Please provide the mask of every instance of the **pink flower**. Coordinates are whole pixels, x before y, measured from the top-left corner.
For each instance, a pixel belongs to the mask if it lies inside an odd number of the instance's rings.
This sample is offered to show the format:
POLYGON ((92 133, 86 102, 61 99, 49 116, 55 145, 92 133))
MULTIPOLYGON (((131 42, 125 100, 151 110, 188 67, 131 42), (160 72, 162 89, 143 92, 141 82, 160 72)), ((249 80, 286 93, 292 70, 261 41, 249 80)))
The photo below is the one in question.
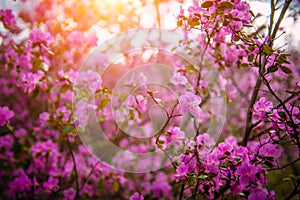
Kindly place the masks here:
POLYGON ((140 72, 137 76, 133 73, 130 77, 130 78, 127 82, 126 80, 126 85, 134 87, 139 86, 139 89, 143 90, 141 91, 146 91, 147 89, 147 83, 148 79, 146 75, 142 72, 140 72))
POLYGON ((227 152, 228 153, 229 151, 229 153, 233 150, 233 146, 227 143, 223 142, 221 142, 220 144, 219 142, 217 149, 216 147, 215 152, 217 152, 219 158, 221 158, 225 156, 227 152))
POLYGON ((74 116, 75 116, 77 120, 76 121, 77 125, 82 125, 80 126, 85 127, 87 125, 90 115, 90 113, 94 112, 95 109, 97 109, 97 106, 92 104, 88 104, 87 102, 83 100, 79 100, 76 104, 75 109, 76 107, 75 113, 74 111, 74 116))
POLYGON ((202 99, 198 96, 194 94, 191 92, 187 92, 179 97, 179 102, 182 114, 186 114, 189 113, 196 117, 199 117, 201 112, 199 105, 202 101, 202 99))
POLYGON ((9 67, 9 64, 15 69, 18 63, 17 63, 16 59, 18 58, 18 54, 15 49, 10 46, 8 46, 5 51, 4 56, 6 64, 4 65, 6 69, 9 69, 10 65, 9 67))
POLYGON ((58 145, 57 144, 52 142, 52 140, 49 140, 41 142, 36 142, 31 148, 30 150, 33 157, 37 157, 41 155, 44 156, 49 152, 50 152, 54 153, 53 152, 57 151, 58 147, 58 145))
POLYGON ((293 121, 295 124, 299 124, 300 122, 299 113, 300 115, 300 111, 299 107, 300 109, 299 105, 293 106, 289 103, 287 103, 286 106, 290 113, 292 117, 293 121))
POLYGON ((266 113, 271 111, 273 107, 273 103, 270 101, 266 101, 266 99, 265 97, 261 97, 254 105, 252 110, 253 114, 253 118, 254 122, 256 122, 260 120, 264 121, 265 120, 267 116, 266 113))
POLYGON ((202 94, 203 93, 207 92, 208 86, 207 84, 204 80, 200 80, 199 83, 199 90, 202 94))
POLYGON ((48 45, 53 41, 53 37, 47 32, 43 32, 42 30, 38 29, 33 29, 31 32, 29 37, 33 44, 34 43, 42 43, 42 44, 47 46, 48 45))
POLYGON ((63 106, 61 107, 60 107, 57 109, 55 114, 54 117, 57 117, 62 116, 62 122, 66 122, 68 121, 71 114, 71 111, 64 106, 63 106))
POLYGON ((143 72, 140 72, 137 78, 137 83, 140 85, 146 84, 148 79, 147 78, 143 72))
POLYGON ((64 199, 67 200, 73 200, 75 198, 76 192, 74 188, 71 188, 64 190, 63 195, 64 195, 64 199))
POLYGON ((18 66, 19 66, 25 69, 31 70, 32 68, 31 60, 29 54, 25 54, 27 55, 21 55, 18 60, 18 66))
MULTIPOLYGON (((80 72, 77 77, 77 85, 88 88, 90 90, 87 92, 91 92, 93 93, 98 89, 101 87, 102 81, 101 77, 100 77, 99 73, 96 72, 90 69, 88 71, 84 72, 80 72)), ((59 73, 62 74, 62 72, 59 73)))
POLYGON ((267 199, 267 196, 266 191, 265 191, 261 189, 254 189, 250 191, 250 196, 249 194, 248 200, 263 200, 267 199))
POLYGON ((243 23, 240 21, 231 21, 232 25, 233 25, 233 29, 236 31, 240 31, 243 27, 243 23))
POLYGON ((29 93, 33 91, 35 89, 36 85, 39 81, 41 77, 41 74, 26 73, 22 73, 20 74, 21 86, 22 88, 25 93, 29 93))
POLYGON ((13 180, 13 181, 9 183, 9 194, 13 196, 15 196, 15 195, 17 192, 30 191, 32 185, 32 181, 29 178, 25 173, 23 170, 21 170, 18 177, 13 180))
POLYGON ((259 153, 264 156, 272 157, 276 159, 278 159, 281 155, 282 152, 276 147, 276 145, 268 143, 269 144, 265 144, 259 149, 259 153))
POLYGON ((128 105, 129 107, 133 107, 139 111, 141 112, 145 112, 147 109, 147 100, 141 95, 137 95, 135 96, 131 94, 128 99, 128 105))
MULTIPOLYGON (((174 67, 178 69, 184 69, 185 67, 180 60, 176 60, 174 64, 174 67)), ((182 9, 182 7, 180 8, 182 9)), ((183 11, 184 10, 182 10, 182 11, 183 11)))
POLYGON ((18 30, 18 28, 16 24, 16 19, 12 11, 13 10, 8 9, 6 10, 0 10, 0 19, 3 23, 5 28, 7 28, 12 31, 13 31, 13 32, 18 30))
POLYGON ((200 146, 200 145, 204 145, 210 147, 214 145, 215 143, 214 139, 210 137, 207 133, 204 133, 204 134, 197 136, 196 140, 196 144, 200 146))
POLYGON ((48 112, 44 112, 39 115, 39 120, 41 124, 43 124, 49 120, 49 116, 50 116, 48 112))
POLYGON ((19 138, 25 136, 26 134, 26 130, 22 128, 15 130, 14 133, 15 137, 19 138))
POLYGON ((154 196, 158 198, 162 196, 166 197, 169 193, 170 195, 171 188, 170 184, 169 184, 167 175, 165 173, 161 172, 160 172, 156 174, 155 180, 152 184, 152 188, 153 190, 154 196))
POLYGON ((215 173, 213 174, 218 174, 219 172, 218 165, 219 167, 220 162, 216 154, 212 153, 208 154, 205 158, 205 166, 206 172, 215 173))
POLYGON ((180 73, 176 72, 177 73, 174 73, 170 80, 171 83, 176 86, 180 85, 184 85, 188 83, 188 82, 187 78, 180 73))
POLYGON ((138 192, 136 192, 128 199, 131 200, 144 200, 144 198, 141 194, 140 196, 138 192))
POLYGON ((172 138, 184 139, 185 137, 185 133, 182 131, 181 131, 179 127, 175 127, 168 130, 170 131, 168 131, 171 135, 172 138))
POLYGON ((4 135, 6 136, 1 136, 0 139, 0 148, 5 148, 3 149, 10 150, 12 148, 14 141, 11 135, 4 135))
POLYGON ((45 188, 47 192, 57 191, 58 190, 58 186, 59 180, 56 178, 50 177, 47 182, 45 182, 43 183, 43 187, 45 188))
POLYGON ((0 126, 4 126, 8 121, 10 119, 14 116, 14 112, 10 110, 9 109, 7 106, 3 106, 5 107, 0 107, 0 126))
POLYGON ((245 186, 249 184, 249 182, 256 182, 256 178, 257 179, 255 175, 257 172, 258 171, 256 167, 245 162, 242 165, 242 166, 237 167, 236 175, 240 175, 240 184, 241 182, 242 186, 245 186))
POLYGON ((129 79, 125 84, 128 86, 134 87, 139 86, 139 89, 143 90, 141 91, 146 91, 147 89, 147 83, 148 79, 146 75, 142 72, 140 72, 137 76, 136 78, 136 74, 132 73, 129 79))
POLYGON ((188 167, 189 169, 188 165, 187 165, 183 162, 177 167, 176 171, 178 178, 180 178, 186 176, 188 172, 188 167))

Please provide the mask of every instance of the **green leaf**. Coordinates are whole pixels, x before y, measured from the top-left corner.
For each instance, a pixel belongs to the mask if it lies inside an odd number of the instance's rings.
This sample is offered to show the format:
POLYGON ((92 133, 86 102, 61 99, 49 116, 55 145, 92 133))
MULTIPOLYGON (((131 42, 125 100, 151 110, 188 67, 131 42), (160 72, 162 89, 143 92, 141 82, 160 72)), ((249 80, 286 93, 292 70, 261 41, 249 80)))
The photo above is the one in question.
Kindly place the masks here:
POLYGON ((267 73, 273 73, 277 71, 278 70, 278 66, 277 65, 273 65, 271 66, 267 69, 267 73))
POLYGON ((220 6, 218 7, 222 10, 230 10, 234 8, 234 4, 230 2, 221 2, 220 6))
POLYGON ((266 161, 263 163, 269 167, 273 167, 273 164, 271 162, 267 161, 266 161))
POLYGON ((137 110, 138 114, 138 118, 141 119, 142 117, 142 113, 141 112, 137 110))
POLYGON ((65 85, 62 85, 60 89, 60 93, 66 93, 71 87, 71 86, 67 84, 63 84, 65 85))
POLYGON ((165 136, 170 137, 172 134, 169 132, 165 132, 164 135, 167 135, 165 136))
POLYGON ((296 95, 300 94, 300 92, 289 90, 284 91, 290 94, 295 95, 296 95))
POLYGON ((247 197, 246 196, 244 193, 240 192, 239 195, 243 197, 247 197))
POLYGON ((281 180, 283 181, 291 181, 293 179, 290 177, 286 177, 281 180))
POLYGON ((210 178, 214 178, 218 175, 217 174, 211 173, 209 174, 210 178))
POLYGON ((292 70, 287 67, 283 66, 280 66, 280 68, 283 72, 287 74, 291 74, 292 72, 292 70))
POLYGON ((33 90, 32 95, 33 100, 34 99, 38 96, 39 92, 39 88, 37 87, 33 90))
POLYGON ((249 51, 252 51, 256 48, 255 47, 254 45, 250 45, 248 48, 249 51))
POLYGON ((12 63, 8 63, 8 69, 10 72, 13 68, 14 70, 14 65, 12 63))
POLYGON ((241 62, 240 67, 244 68, 248 67, 248 64, 246 63, 242 63, 241 62))
POLYGON ((200 179, 207 179, 209 177, 206 175, 201 175, 197 177, 200 179))
POLYGON ((233 15, 230 13, 226 15, 225 14, 225 18, 229 19, 233 19, 233 15))
POLYGON ((105 117, 101 116, 103 117, 98 118, 98 122, 101 123, 105 121, 105 117))
POLYGON ((122 103, 127 99, 128 95, 127 93, 123 92, 122 92, 119 97, 118 101, 120 102, 118 103, 122 103))
POLYGON ((154 99, 156 102, 157 103, 160 105, 163 105, 163 101, 159 98, 154 98, 154 99))
POLYGON ((203 8, 211 8, 209 7, 213 6, 213 2, 211 1, 206 1, 202 3, 201 6, 203 8))
POLYGON ((99 106, 101 107, 99 108, 103 108, 106 107, 109 103, 111 101, 107 98, 103 98, 105 99, 102 99, 99 106))
POLYGON ((129 110, 129 119, 134 120, 135 118, 135 116, 133 110, 129 110))
POLYGON ((97 187, 99 190, 103 188, 104 185, 103 182, 99 182, 97 187))
POLYGON ((281 54, 281 56, 280 54, 276 60, 277 62, 283 64, 284 63, 289 64, 291 63, 287 60, 286 56, 288 55, 284 54, 281 54))
POLYGON ((63 132, 66 134, 70 133, 73 129, 74 131, 74 126, 72 125, 68 125, 64 128, 63 132))
POLYGON ((273 50, 272 48, 265 44, 264 43, 263 48, 264 53, 266 53, 268 55, 272 55, 274 51, 273 50))
POLYGON ((9 130, 10 131, 14 131, 14 127, 8 124, 6 124, 6 126, 9 130))
POLYGON ((197 69, 192 65, 188 65, 190 66, 186 66, 185 69, 187 71, 192 71, 197 72, 197 69))
MULTIPOLYGON (((229 166, 225 163, 223 163, 219 166, 222 168, 227 168, 229 166)), ((219 158, 219 160, 220 160, 220 159, 219 158)))
POLYGON ((120 188, 120 183, 119 185, 118 181, 114 181, 113 184, 113 188, 115 192, 118 192, 120 188))
POLYGON ((162 145, 163 143, 164 145, 165 141, 161 140, 156 141, 158 142, 158 144, 162 145))
POLYGON ((254 58, 254 54, 252 54, 248 56, 248 61, 251 62, 252 62, 254 58))

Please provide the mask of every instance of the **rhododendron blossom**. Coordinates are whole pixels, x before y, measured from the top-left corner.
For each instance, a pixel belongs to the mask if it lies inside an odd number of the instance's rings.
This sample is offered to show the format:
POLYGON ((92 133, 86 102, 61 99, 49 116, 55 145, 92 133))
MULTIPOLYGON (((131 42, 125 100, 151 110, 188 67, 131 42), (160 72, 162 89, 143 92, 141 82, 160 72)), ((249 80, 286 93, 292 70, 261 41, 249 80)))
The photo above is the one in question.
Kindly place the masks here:
POLYGON ((173 73, 175 74, 171 77, 170 82, 175 85, 184 85, 188 83, 187 79, 186 78, 186 77, 179 73, 173 73))
POLYGON ((180 107, 182 114, 187 114, 189 113, 196 117, 198 117, 201 115, 201 111, 200 104, 202 102, 201 97, 200 97, 196 95, 191 92, 188 92, 180 96, 178 100, 179 100, 180 107))
POLYGON ((258 121, 260 120, 264 121, 266 119, 267 115, 267 113, 271 111, 273 107, 273 103, 270 101, 266 101, 266 99, 265 97, 261 97, 254 105, 253 110, 253 117, 254 121, 258 121))
POLYGON ((4 126, 8 121, 9 120, 14 116, 14 112, 10 110, 9 109, 7 106, 3 106, 5 107, 0 107, 0 126, 4 126))

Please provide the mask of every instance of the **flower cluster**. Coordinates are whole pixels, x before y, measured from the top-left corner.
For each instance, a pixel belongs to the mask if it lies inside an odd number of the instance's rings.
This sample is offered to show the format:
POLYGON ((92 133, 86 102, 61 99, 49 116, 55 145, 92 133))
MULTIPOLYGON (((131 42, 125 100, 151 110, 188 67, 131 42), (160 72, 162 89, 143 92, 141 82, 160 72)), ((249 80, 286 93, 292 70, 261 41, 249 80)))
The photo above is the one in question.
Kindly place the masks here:
POLYGON ((262 164, 261 160, 257 160, 256 157, 267 158, 267 160, 274 160, 279 158, 282 152, 274 145, 269 143, 265 144, 255 143, 251 144, 254 148, 253 150, 246 147, 240 146, 237 143, 236 138, 232 137, 227 138, 225 141, 218 144, 215 144, 214 140, 207 134, 197 136, 196 142, 193 140, 186 140, 186 153, 179 156, 179 164, 176 170, 177 181, 189 184, 193 183, 195 184, 189 186, 198 192, 194 194, 198 197, 202 195, 209 199, 216 199, 222 190, 226 194, 233 194, 252 199, 256 197, 259 199, 273 199, 272 191, 268 191, 265 187, 267 183, 267 169, 262 164))

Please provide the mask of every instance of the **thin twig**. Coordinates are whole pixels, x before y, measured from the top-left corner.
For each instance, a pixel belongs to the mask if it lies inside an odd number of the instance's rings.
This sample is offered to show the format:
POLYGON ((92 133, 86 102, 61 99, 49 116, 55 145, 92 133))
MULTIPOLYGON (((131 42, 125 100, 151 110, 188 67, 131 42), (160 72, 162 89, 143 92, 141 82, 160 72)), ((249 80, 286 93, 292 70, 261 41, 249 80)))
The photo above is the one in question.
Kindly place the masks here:
POLYGON ((286 0, 284 4, 284 5, 283 9, 282 9, 279 17, 274 27, 271 37, 269 41, 269 46, 272 46, 277 33, 280 27, 280 25, 292 1, 293 0, 286 0))
POLYGON ((281 170, 285 168, 294 164, 300 160, 300 157, 295 160, 280 167, 272 168, 266 170, 269 171, 281 170))
POLYGON ((81 190, 87 182, 88 181, 90 177, 93 173, 95 169, 98 165, 99 163, 100 165, 100 161, 98 161, 93 167, 90 172, 86 178, 86 179, 83 183, 79 189, 80 192, 81 190))
POLYGON ((180 193, 179 200, 182 200, 183 199, 183 195, 184 189, 185 184, 183 183, 181 187, 180 193))
MULTIPOLYGON (((249 137, 253 128, 251 125, 252 118, 252 114, 251 110, 257 98, 260 87, 262 83, 262 78, 266 78, 261 74, 263 74, 265 69, 265 65, 267 64, 267 57, 264 57, 264 63, 262 66, 262 50, 260 46, 259 58, 260 56, 259 63, 259 71, 260 75, 257 78, 257 79, 254 90, 253 91, 248 109, 247 117, 246 122, 246 127, 244 137, 242 143, 243 146, 246 146, 248 142, 249 137)), ((269 37, 268 44, 271 48, 273 46, 274 38, 275 38, 285 14, 292 1, 293 0, 286 0, 283 9, 282 9, 279 17, 274 27, 273 31, 269 31, 269 37)), ((271 11, 271 18, 273 18, 275 13, 275 7, 273 7, 273 3, 271 3, 271 8, 273 8, 271 11)), ((270 24, 271 22, 270 26, 273 26, 273 19, 271 19, 270 24)), ((299 147, 299 152, 300 150, 300 145, 299 147)))
POLYGON ((76 190, 76 194, 75 199, 78 198, 80 189, 79 188, 79 184, 78 175, 77 166, 74 154, 73 154, 70 141, 68 135, 66 135, 67 143, 72 159, 73 163, 74 167, 73 165, 75 177, 76 190))

